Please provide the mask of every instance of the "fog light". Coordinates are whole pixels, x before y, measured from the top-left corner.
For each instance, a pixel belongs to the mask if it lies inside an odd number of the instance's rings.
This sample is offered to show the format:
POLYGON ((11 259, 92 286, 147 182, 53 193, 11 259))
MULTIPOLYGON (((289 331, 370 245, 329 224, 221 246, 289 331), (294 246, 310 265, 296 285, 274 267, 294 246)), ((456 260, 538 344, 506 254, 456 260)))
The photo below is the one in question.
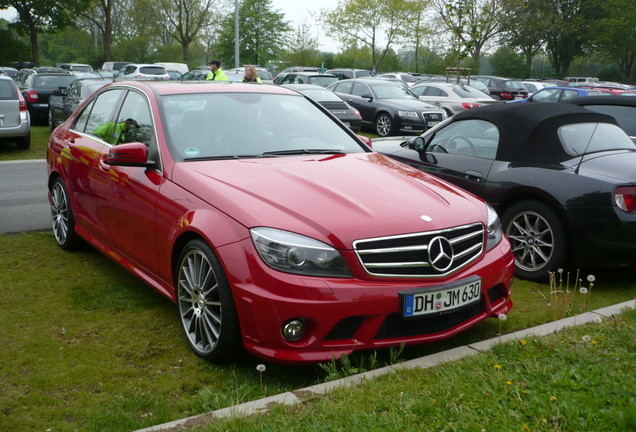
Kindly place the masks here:
POLYGON ((289 341, 294 342, 300 340, 304 336, 305 330, 305 324, 303 320, 297 318, 289 321, 282 325, 282 334, 285 339, 289 341))

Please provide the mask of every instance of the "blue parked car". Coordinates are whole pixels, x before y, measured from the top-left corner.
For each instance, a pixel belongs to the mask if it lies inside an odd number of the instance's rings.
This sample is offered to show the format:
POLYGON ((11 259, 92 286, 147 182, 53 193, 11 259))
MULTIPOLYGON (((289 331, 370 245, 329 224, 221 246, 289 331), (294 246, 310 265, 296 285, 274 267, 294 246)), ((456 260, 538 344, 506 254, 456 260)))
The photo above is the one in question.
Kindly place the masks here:
POLYGON ((579 97, 594 96, 606 96, 614 94, 610 92, 598 89, 589 89, 573 87, 561 87, 555 86, 541 89, 533 94, 528 98, 511 101, 506 103, 532 102, 547 103, 552 103, 561 102, 579 97))

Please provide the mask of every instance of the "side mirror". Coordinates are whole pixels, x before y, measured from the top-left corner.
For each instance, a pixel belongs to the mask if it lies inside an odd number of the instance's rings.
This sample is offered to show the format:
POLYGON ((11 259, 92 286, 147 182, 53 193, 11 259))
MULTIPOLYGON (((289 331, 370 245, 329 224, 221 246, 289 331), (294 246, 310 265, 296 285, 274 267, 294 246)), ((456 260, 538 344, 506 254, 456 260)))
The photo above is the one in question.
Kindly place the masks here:
POLYGON ((372 148, 372 141, 369 137, 361 135, 356 135, 359 140, 360 140, 369 147, 372 148))
POLYGON ((370 94, 365 93, 361 95, 361 97, 369 100, 370 101, 374 100, 373 99, 373 96, 370 94))
POLYGON ((106 162, 108 165, 119 166, 132 166, 145 167, 154 165, 154 161, 148 161, 148 148, 144 143, 136 142, 131 143, 127 143, 114 146, 110 149, 106 162))
POLYGON ((425 140, 421 137, 415 137, 411 142, 411 143, 410 147, 419 152, 419 151, 423 151, 425 147, 425 140))
POLYGON ((63 93, 62 89, 58 88, 58 89, 53 90, 52 95, 57 96, 63 95, 63 93))

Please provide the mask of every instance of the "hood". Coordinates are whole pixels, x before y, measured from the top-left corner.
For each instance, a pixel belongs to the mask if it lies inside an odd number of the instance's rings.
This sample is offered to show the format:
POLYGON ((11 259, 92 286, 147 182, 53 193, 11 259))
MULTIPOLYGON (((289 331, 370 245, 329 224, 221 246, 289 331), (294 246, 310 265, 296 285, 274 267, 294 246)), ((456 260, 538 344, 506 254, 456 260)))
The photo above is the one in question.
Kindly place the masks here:
POLYGON ((276 158, 186 162, 176 163, 172 178, 174 182, 215 207, 248 228, 262 226, 282 229, 302 234, 330 244, 339 249, 350 249, 353 240, 433 230, 480 221, 485 223, 486 207, 481 201, 456 187, 377 153, 321 156, 292 156, 276 158), (420 218, 428 215, 432 221, 426 222, 420 218))
POLYGON ((636 151, 617 151, 613 152, 608 152, 586 155, 579 167, 578 174, 596 178, 611 179, 618 183, 636 185, 636 170, 633 168, 636 167, 636 151))
POLYGON ((379 99, 384 103, 393 107, 398 110, 411 110, 415 111, 428 110, 444 112, 441 108, 438 107, 419 100, 420 99, 379 99))

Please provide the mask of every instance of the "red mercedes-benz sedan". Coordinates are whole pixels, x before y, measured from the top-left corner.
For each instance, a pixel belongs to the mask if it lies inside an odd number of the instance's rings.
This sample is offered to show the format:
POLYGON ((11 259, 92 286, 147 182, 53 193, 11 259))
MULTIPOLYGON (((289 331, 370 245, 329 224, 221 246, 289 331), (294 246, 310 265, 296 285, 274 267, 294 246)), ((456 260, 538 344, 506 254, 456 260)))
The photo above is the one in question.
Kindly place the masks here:
POLYGON ((53 231, 60 248, 71 249, 82 238, 176 303, 181 323, 190 348, 201 357, 214 362, 231 361, 245 349, 250 354, 273 362, 304 363, 327 361, 353 351, 435 341, 454 335, 487 318, 509 312, 514 259, 495 212, 483 201, 450 184, 372 151, 362 140, 317 103, 292 90, 276 86, 241 83, 137 82, 116 82, 99 90, 52 133, 47 155, 49 191, 53 231))

